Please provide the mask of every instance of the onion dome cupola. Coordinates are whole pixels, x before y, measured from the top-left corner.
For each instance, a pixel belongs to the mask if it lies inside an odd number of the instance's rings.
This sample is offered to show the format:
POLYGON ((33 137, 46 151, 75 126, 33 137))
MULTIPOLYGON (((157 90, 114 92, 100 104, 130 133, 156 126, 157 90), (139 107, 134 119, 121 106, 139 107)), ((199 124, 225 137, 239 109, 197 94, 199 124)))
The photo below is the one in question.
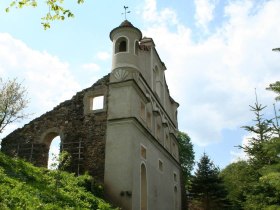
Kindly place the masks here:
POLYGON ((113 43, 112 69, 112 71, 118 68, 127 68, 139 70, 138 59, 138 54, 139 42, 142 38, 142 34, 140 30, 132 25, 128 20, 126 20, 121 23, 121 25, 113 29, 110 33, 110 38, 113 43))

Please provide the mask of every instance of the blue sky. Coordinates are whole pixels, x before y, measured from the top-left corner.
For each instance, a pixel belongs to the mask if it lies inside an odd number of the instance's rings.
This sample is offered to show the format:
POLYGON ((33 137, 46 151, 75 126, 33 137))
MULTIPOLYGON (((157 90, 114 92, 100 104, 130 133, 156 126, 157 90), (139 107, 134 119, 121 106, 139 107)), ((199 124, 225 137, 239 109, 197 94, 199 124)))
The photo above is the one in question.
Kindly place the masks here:
POLYGON ((40 23, 40 19, 47 10, 40 1, 38 8, 13 9, 8 13, 3 12, 10 1, 0 1, 0 76, 5 79, 16 77, 25 85, 29 92, 30 104, 27 112, 34 113, 29 119, 8 127, 2 137, 32 119, 48 111, 61 102, 72 97, 76 92, 91 85, 98 79, 111 71, 111 50, 112 46, 109 36, 110 31, 124 20, 122 13, 124 4, 129 6, 128 20, 141 30, 143 35, 154 39, 158 53, 167 66, 166 77, 170 92, 174 99, 180 103, 179 114, 179 129, 189 134, 194 145, 197 159, 205 151, 215 163, 222 168, 236 159, 245 156, 242 152, 234 146, 246 143, 247 134, 240 126, 251 124, 254 115, 249 110, 249 105, 254 103, 255 99, 254 90, 257 89, 259 100, 262 104, 267 105, 267 115, 272 116, 275 95, 264 89, 270 84, 280 79, 280 54, 270 50, 280 46, 280 20, 279 16, 280 6, 280 0, 263 1, 233 0, 224 1, 220 0, 179 0, 175 1, 165 0, 117 0, 113 1, 105 0, 87 0, 81 6, 67 0, 66 5, 75 13, 75 18, 59 22, 52 23, 51 29, 44 31, 40 23))

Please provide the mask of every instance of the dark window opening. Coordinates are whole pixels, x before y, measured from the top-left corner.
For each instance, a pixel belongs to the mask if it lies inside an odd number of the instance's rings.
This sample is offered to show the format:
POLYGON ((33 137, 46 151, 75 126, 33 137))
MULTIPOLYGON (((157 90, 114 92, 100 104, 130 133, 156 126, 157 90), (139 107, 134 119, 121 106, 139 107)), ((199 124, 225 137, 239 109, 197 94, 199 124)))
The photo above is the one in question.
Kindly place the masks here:
POLYGON ((125 52, 127 47, 126 45, 126 41, 121 41, 119 45, 119 52, 125 52))
POLYGON ((123 37, 119 38, 116 42, 115 47, 115 53, 122 52, 126 52, 127 50, 127 39, 123 37))

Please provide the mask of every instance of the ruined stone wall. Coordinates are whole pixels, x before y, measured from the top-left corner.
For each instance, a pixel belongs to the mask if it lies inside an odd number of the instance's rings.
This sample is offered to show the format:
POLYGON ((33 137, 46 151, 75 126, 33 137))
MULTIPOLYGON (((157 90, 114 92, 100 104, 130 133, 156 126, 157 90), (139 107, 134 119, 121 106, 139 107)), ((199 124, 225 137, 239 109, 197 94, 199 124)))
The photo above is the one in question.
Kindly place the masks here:
POLYGON ((22 128, 16 130, 3 139, 1 151, 11 156, 17 156, 25 159, 33 163, 38 166, 42 166, 47 167, 49 147, 53 138, 59 135, 61 139, 61 149, 69 152, 72 160, 68 170, 80 174, 88 171, 90 175, 96 177, 99 181, 103 182, 104 174, 105 152, 106 129, 107 121, 107 103, 109 76, 108 75, 98 81, 91 87, 79 92, 69 100, 63 102, 52 110, 33 120, 22 128), (103 109, 91 111, 93 97, 100 95, 104 95, 104 105, 103 109))

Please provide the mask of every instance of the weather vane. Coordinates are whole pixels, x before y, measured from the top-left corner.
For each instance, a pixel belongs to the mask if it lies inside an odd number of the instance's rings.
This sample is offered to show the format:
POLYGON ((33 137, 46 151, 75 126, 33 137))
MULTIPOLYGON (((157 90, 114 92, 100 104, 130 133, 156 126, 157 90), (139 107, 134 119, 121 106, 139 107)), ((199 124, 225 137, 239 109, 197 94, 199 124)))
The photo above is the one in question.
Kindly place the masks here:
POLYGON ((124 6, 124 8, 125 12, 121 14, 123 15, 124 13, 125 17, 125 20, 127 20, 126 15, 127 14, 131 12, 126 10, 129 8, 127 7, 129 6, 124 6))

